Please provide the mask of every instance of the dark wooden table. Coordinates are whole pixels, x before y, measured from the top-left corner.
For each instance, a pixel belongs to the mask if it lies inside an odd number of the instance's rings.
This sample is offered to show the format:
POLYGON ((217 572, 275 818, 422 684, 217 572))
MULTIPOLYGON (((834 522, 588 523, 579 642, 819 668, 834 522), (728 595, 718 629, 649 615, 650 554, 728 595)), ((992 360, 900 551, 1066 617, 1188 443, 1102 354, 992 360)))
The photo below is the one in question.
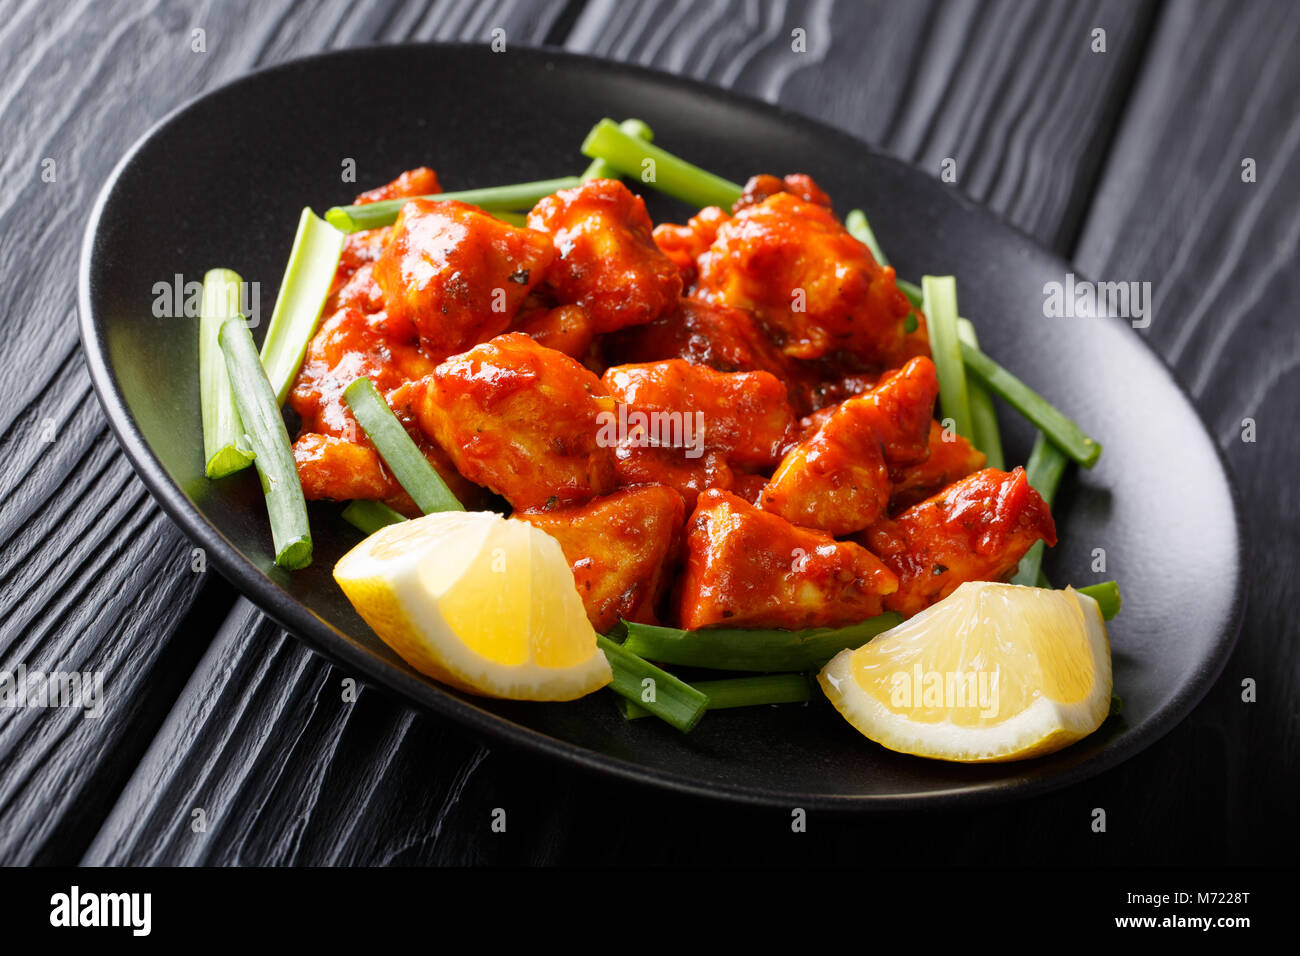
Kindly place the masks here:
POLYGON ((425 864, 616 862, 1253 862, 1295 859, 1300 697, 1295 601, 1300 595, 1299 471, 1300 314, 1300 5, 1288 2, 756 2, 524 0, 409 2, 65 2, 10 0, 0 26, 0 297, 4 314, 0 446, 0 667, 101 669, 106 675, 105 714, 94 720, 67 710, 0 710, 0 863, 425 864), (283 632, 215 575, 191 570, 189 544, 152 501, 112 438, 83 368, 74 315, 76 256, 90 204, 115 161, 138 135, 175 105, 248 71, 325 48, 439 38, 486 42, 499 26, 512 44, 551 44, 700 77, 820 117, 937 175, 944 158, 956 159, 959 187, 1095 276, 1153 282, 1156 319, 1144 333, 1176 369, 1222 447, 1241 490, 1248 536, 1249 601, 1240 643, 1219 682, 1188 720, 1146 752, 1098 778, 1039 799, 979 811, 879 817, 813 816, 805 834, 792 833, 788 811, 738 808, 631 787, 495 746, 367 688, 345 702, 344 674, 283 632), (507 833, 491 832, 492 810, 508 809, 507 833), (1107 810, 1107 832, 1091 831, 1094 807, 1107 810), (806 53, 791 53, 793 29, 805 30, 806 53), (1244 418, 1256 421, 1256 442, 1242 441, 1244 418), (1244 680, 1256 681, 1257 702, 1242 701, 1244 680), (193 29, 203 28, 206 52, 194 52, 193 29), (1243 182, 1243 160, 1254 159, 1255 182, 1243 182))

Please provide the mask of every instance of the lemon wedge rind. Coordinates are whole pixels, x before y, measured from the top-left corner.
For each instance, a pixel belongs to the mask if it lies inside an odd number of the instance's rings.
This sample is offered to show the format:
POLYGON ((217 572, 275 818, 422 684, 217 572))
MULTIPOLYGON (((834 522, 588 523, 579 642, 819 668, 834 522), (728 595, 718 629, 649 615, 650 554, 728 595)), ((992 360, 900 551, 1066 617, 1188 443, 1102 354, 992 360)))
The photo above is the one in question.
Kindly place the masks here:
POLYGON ((508 699, 540 701, 572 701, 608 684, 613 675, 583 609, 570 571, 557 542, 538 528, 488 512, 445 512, 381 528, 338 561, 333 576, 361 616, 393 651, 420 673, 470 693, 508 699))
MULTIPOLYGON (((1109 714, 1112 686, 1110 647, 1101 610, 1094 599, 1068 588, 1062 592, 1043 592, 1036 588, 1015 589, 1040 593, 1030 596, 1000 590, 993 596, 1012 607, 1017 603, 1055 593, 1061 617, 1076 619, 1092 678, 1085 693, 1073 700, 1057 700, 1038 692, 1030 704, 1000 719, 981 724, 968 721, 913 719, 862 689, 855 675, 855 655, 869 647, 887 654, 892 640, 902 661, 915 661, 919 652, 905 653, 908 641, 921 645, 926 629, 934 630, 945 617, 950 622, 954 614, 951 602, 971 601, 974 588, 1013 589, 1017 586, 974 582, 964 584, 952 595, 860 648, 842 651, 826 665, 817 677, 829 700, 860 733, 884 747, 902 753, 956 762, 975 763, 1026 759, 1058 750, 1094 732, 1109 714)), ((934 640, 968 640, 969 633, 950 628, 935 633, 934 640)), ((1026 634, 1026 641, 1045 640, 1041 635, 1026 634)), ((999 634, 1005 647, 1006 634, 999 634)))

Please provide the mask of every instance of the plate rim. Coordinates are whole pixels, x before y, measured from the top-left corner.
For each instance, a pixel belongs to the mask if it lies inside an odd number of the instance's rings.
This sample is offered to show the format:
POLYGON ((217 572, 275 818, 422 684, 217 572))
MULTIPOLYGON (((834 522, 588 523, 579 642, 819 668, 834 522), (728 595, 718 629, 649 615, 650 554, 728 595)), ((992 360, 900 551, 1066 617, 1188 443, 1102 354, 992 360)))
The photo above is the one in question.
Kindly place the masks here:
MULTIPOLYGON (((881 794, 832 794, 715 782, 626 760, 555 737, 457 698, 441 686, 398 669, 352 641, 260 572, 190 502, 172 479, 137 426, 116 383, 91 301, 90 277, 96 236, 105 209, 122 175, 143 149, 184 113, 239 86, 316 63, 393 50, 482 52, 485 43, 425 41, 416 43, 372 44, 318 52, 249 71, 184 100, 141 133, 116 163, 97 194, 83 232, 77 267, 77 311, 81 348, 96 396, 127 459, 156 502, 190 540, 205 547, 214 566, 241 594, 309 649, 365 678, 374 689, 400 698, 403 704, 447 718, 498 743, 560 759, 587 772, 609 775, 639 785, 717 801, 769 807, 801 806, 831 812, 892 811, 984 806, 1037 796, 1097 776, 1149 748, 1185 720, 1219 680, 1243 630, 1247 597, 1245 570, 1246 535, 1238 484, 1226 457, 1177 371, 1144 335, 1134 337, 1159 364, 1189 408, 1217 460, 1229 495, 1236 542, 1234 594, 1226 615, 1230 624, 1213 647, 1213 665, 1179 686, 1143 736, 1107 746, 1094 755, 1050 775, 948 787, 940 791, 881 794)), ((926 176, 917 166, 867 144, 854 134, 779 104, 664 70, 551 47, 511 43, 510 51, 534 57, 574 62, 717 98, 846 140, 876 160, 926 176)), ((992 221, 1082 278, 1069 261, 999 213, 955 189, 949 197, 968 212, 992 221)), ((1103 321, 1123 322, 1109 315, 1103 321)))

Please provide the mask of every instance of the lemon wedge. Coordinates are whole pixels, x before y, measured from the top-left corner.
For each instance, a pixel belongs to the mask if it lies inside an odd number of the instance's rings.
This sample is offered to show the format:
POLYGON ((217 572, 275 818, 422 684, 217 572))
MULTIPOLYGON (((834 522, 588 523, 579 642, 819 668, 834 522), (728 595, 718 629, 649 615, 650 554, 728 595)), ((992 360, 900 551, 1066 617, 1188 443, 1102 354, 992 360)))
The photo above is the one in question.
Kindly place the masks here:
POLYGON ((857 649, 841 651, 819 674, 819 682, 831 702, 855 728, 872 740, 895 751, 948 761, 988 762, 1024 759, 1059 750, 1096 730, 1108 715, 1112 686, 1110 647, 1101 611, 1095 600, 1072 589, 1061 591, 987 582, 966 582, 941 601, 857 649))
POLYGON ((384 642, 419 672, 474 694, 521 700, 556 701, 577 699, 611 682, 612 672, 585 612, 570 569, 557 540, 536 527, 489 512, 441 512, 387 526, 365 539, 336 563, 334 578, 358 612, 384 642))

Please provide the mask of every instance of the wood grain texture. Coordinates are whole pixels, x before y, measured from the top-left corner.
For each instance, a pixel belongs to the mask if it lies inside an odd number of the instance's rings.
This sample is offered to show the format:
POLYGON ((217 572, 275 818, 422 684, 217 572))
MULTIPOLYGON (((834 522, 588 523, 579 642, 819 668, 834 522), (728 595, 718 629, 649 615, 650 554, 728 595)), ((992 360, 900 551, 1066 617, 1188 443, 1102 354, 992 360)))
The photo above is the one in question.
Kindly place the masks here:
POLYGON ((1155 4, 1120 0, 1081 3, 967 2, 831 2, 827 0, 783 0, 764 4, 742 0, 667 0, 630 4, 612 0, 591 0, 577 21, 566 46, 695 77, 785 105, 844 129, 938 176, 944 159, 955 159, 956 186, 1058 251, 1069 250, 1147 39, 1155 4), (1092 29, 1106 29, 1106 53, 1091 52, 1092 29), (792 50, 795 29, 804 30, 806 53, 792 50))
POLYGON ((92 202, 117 157, 157 119, 188 98, 256 67, 337 45, 443 37, 486 40, 497 25, 521 42, 542 37, 563 11, 563 2, 302 3, 36 3, 13 4, 0 28, 0 127, 6 131, 0 161, 0 261, 4 261, 5 337, 0 363, 7 399, 0 411, 0 589, 0 667, 104 671, 106 712, 99 720, 81 719, 74 711, 0 710, 0 859, 0 863, 67 862, 83 852, 211 637, 233 595, 225 584, 190 570, 190 545, 160 513, 117 448, 90 388, 80 353, 75 320, 75 274, 81 232, 92 202), (193 50, 193 29, 203 29, 206 53, 193 50))
MULTIPOLYGON (((368 691, 353 705, 340 700, 342 675, 277 637, 251 668, 239 653, 240 669, 213 667, 184 699, 202 704, 211 721, 241 711, 246 682, 264 668, 278 675, 250 705, 277 745, 251 750, 236 724, 221 724, 200 734, 160 733, 151 758, 186 778, 186 799, 159 793, 160 780, 142 768, 87 858, 91 862, 506 862, 859 861, 864 845, 884 859, 910 852, 930 861, 1032 859, 1047 832, 1057 861, 1176 859, 1184 844, 1190 860, 1200 854, 1143 811, 1152 781, 1117 790, 1115 772, 1035 803, 971 814, 865 820, 818 818, 808 834, 792 836, 787 812, 730 808, 622 786, 495 748, 485 749, 453 729, 414 715, 368 691), (229 794, 222 819, 238 818, 216 839, 195 841, 180 810, 204 793, 229 794), (342 759, 342 748, 361 722, 379 744, 359 759, 342 759), (1117 818, 1110 839, 1100 842, 1087 826, 1094 806, 1106 806, 1117 818), (497 807, 507 810, 507 833, 490 832, 491 813, 497 807), (306 718, 295 695, 319 688, 306 718), (305 769, 266 780, 267 768, 282 765, 305 769), (250 811, 243 793, 275 792, 250 811), (292 822, 302 838, 286 844, 278 835, 292 822), (348 772, 318 772, 324 754, 348 772)), ((970 106, 920 124, 912 113, 946 107, 944 90, 970 81, 930 75, 928 42, 948 51, 973 29, 970 7, 937 13, 913 6, 872 9, 872 15, 917 18, 870 31, 822 27, 824 34, 879 46, 857 57, 809 45, 817 63, 801 73, 782 68, 791 8, 745 5, 694 6, 586 7, 567 45, 660 65, 738 87, 813 112, 911 156, 943 156, 964 139, 990 151, 970 168, 987 171, 977 183, 984 196, 1022 225, 1047 237, 1071 237, 1101 160, 1054 141, 1039 141, 1037 127, 1070 128, 1081 115, 1093 117, 1090 129, 1072 128, 1078 143, 1108 140, 1134 65, 1107 60, 1101 90, 1080 85, 1068 68, 1048 94, 1035 87, 1041 68, 1019 78, 1024 98, 993 97, 976 119, 964 118, 970 106), (864 112, 864 86, 877 84, 896 98, 887 118, 864 112), (1028 118, 1017 135, 1013 119, 1027 108, 1058 113, 1028 118), (823 77, 813 92, 794 93, 800 78, 823 77), (891 73, 913 77, 907 84, 885 83, 891 73), (886 70, 865 85, 862 70, 886 70)), ((988 43, 980 60, 964 59, 959 70, 971 78, 1013 70, 988 43)), ((1018 10, 995 6, 981 30, 1011 30, 1018 10)), ((1060 37, 1028 36, 1023 26, 1011 34, 1049 52, 1060 37)), ((1161 745, 1166 760, 1186 761, 1185 749, 1161 745)), ((811 4, 802 14, 824 16, 830 8, 811 4)), ((213 648, 241 638, 235 626, 213 648)), ((1140 43, 1126 53, 1135 62, 1140 43)))
MULTIPOLYGON (((1292 427, 1300 401, 1300 297, 1298 193, 1300 189, 1300 74, 1294 52, 1300 45, 1300 9, 1293 4, 1167 4, 1081 237, 1074 261, 1090 277, 1151 282, 1155 302, 1150 327, 1141 333, 1168 359, 1192 395, 1239 483, 1247 544, 1248 602, 1239 645, 1210 697, 1157 749, 1121 771, 1124 788, 1157 782, 1180 799, 1180 816, 1217 822, 1198 831, 1198 841, 1218 834, 1228 859, 1293 859, 1300 846, 1300 669, 1295 648, 1300 631, 1293 608, 1300 571, 1300 503, 1291 484, 1300 450, 1292 427), (1243 680, 1258 682, 1257 703, 1242 702, 1243 680), (1243 182, 1243 159, 1255 160, 1256 182, 1243 182), (1247 418, 1255 422, 1255 442, 1243 440, 1247 418)), ((1153 825, 1168 808, 1153 802, 1144 813, 1153 825)))
MULTIPOLYGON (((1241 706, 1233 667, 1191 720, 1127 765, 1050 797, 991 810, 879 819, 815 815, 806 834, 791 834, 789 811, 742 809, 622 785, 477 740, 457 727, 411 712, 374 689, 343 700, 345 673, 320 659, 239 600, 195 668, 168 670, 184 687, 140 764, 106 750, 102 765, 131 778, 83 858, 90 863, 504 863, 825 862, 858 865, 865 859, 928 862, 1185 862, 1282 858, 1265 814, 1278 812, 1262 775, 1295 770, 1296 717, 1278 712, 1295 699, 1295 673, 1277 675, 1287 628, 1284 584, 1280 576, 1253 599, 1243 653, 1258 628, 1266 652, 1243 659, 1260 680, 1261 704, 1241 706), (1289 761, 1242 746, 1253 737, 1283 742, 1289 761), (1090 832, 1091 811, 1100 805, 1110 815, 1107 835, 1090 832), (207 832, 194 832, 191 810, 205 809, 207 832), (506 833, 490 829, 497 808, 506 810, 506 833), (1194 810, 1170 813, 1170 792, 1194 810)), ((1276 176, 1293 178, 1294 146, 1277 116, 1295 117, 1292 16, 1279 4, 1239 19, 1220 6, 1207 25, 1171 4, 1157 19, 1150 4, 614 3, 591 0, 568 31, 567 46, 658 66, 731 86, 833 122, 934 172, 945 155, 958 159, 958 186, 1068 254, 1079 234, 1078 262, 1091 275, 1121 267, 1161 281, 1153 341, 1170 349, 1177 333, 1161 324, 1164 294, 1197 304, 1223 253, 1218 237, 1234 235, 1241 209, 1225 186, 1213 199, 1204 246, 1183 239, 1217 171, 1214 142, 1241 111, 1207 106, 1254 90, 1263 63, 1279 78, 1240 135, 1258 146, 1263 188, 1268 150, 1276 176), (1108 53, 1092 55, 1087 43, 1094 24, 1108 29, 1108 53), (788 35, 796 25, 808 30, 808 53, 792 55, 788 35), (1166 184, 1180 177, 1179 202, 1166 206, 1166 184), (1158 216, 1170 218, 1168 229, 1149 228, 1158 216)), ((507 4, 488 17, 462 4, 369 4, 340 15, 332 5, 244 11, 248 23, 216 30, 257 63, 374 37, 480 35, 487 24, 509 16, 511 36, 560 36, 573 7, 507 4)), ((1269 408, 1296 408, 1295 375, 1287 376, 1285 322, 1226 295, 1241 275, 1265 281, 1283 303, 1294 303, 1294 275, 1265 265, 1284 253, 1290 192, 1278 177, 1253 222, 1280 245, 1264 258, 1233 257, 1224 269, 1218 304, 1247 334, 1220 349, 1243 363, 1273 361, 1277 381, 1230 374, 1234 399, 1266 420, 1269 408)), ((1288 547, 1294 573, 1296 511, 1272 477, 1296 465, 1275 413, 1272 443, 1227 448, 1250 490, 1274 503, 1252 512, 1252 523, 1281 538, 1253 557, 1268 562, 1288 547)), ((81 795, 60 806, 34 802, 9 819, 50 817, 68 830, 59 842, 38 834, 13 850, 14 859, 68 856, 81 795)), ((218 8, 168 5, 169 37, 218 8)), ((169 625, 161 603, 147 612, 171 647, 186 630, 169 625)), ((1197 354, 1220 320, 1209 312, 1186 354, 1197 354)), ((175 87, 144 82, 133 95, 161 102, 175 87)), ((1213 395, 1221 439, 1237 415, 1213 395)), ((132 649, 143 639, 127 632, 109 643, 132 649)), ((1206 383, 1211 392, 1226 367, 1216 359, 1206 383)), ((105 434, 103 456, 125 469, 105 434)), ((197 82, 211 85, 228 74, 208 73, 197 82)), ((157 572, 164 591, 181 586, 157 572)), ((77 477, 82 454, 65 467, 77 477)))
POLYGON ((239 863, 270 865, 308 861, 321 864, 404 863, 423 851, 463 855, 462 824, 448 825, 458 814, 458 797, 488 751, 456 728, 422 718, 363 688, 350 703, 342 674, 270 623, 253 605, 240 598, 136 772, 133 781, 86 855, 87 864, 152 863, 213 865, 239 863), (417 786, 414 774, 391 775, 395 765, 408 772, 422 767, 417 786))

